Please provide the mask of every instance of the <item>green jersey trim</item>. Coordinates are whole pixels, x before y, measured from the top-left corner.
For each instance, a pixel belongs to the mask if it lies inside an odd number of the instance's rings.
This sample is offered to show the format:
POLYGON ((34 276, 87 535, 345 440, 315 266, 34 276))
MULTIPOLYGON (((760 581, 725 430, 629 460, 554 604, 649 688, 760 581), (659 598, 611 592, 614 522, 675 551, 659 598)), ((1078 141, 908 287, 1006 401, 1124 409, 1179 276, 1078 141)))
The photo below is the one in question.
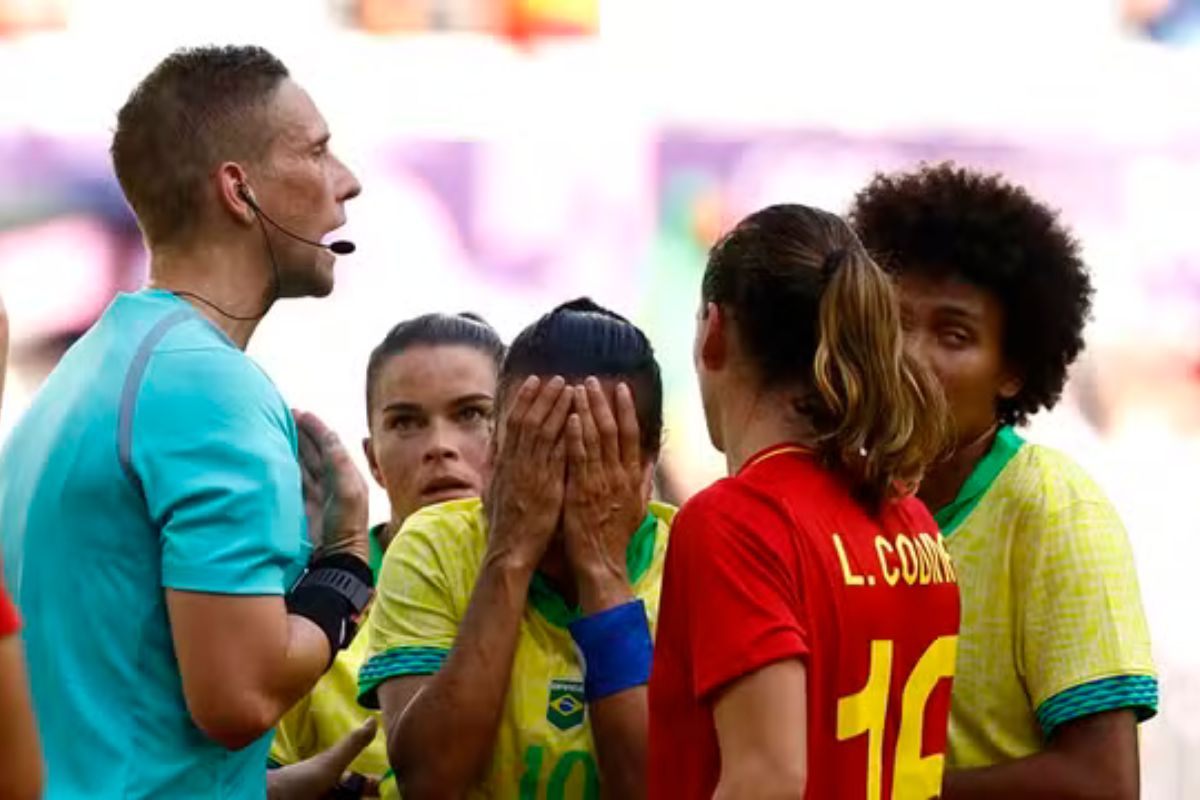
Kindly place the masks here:
POLYGON ((1011 427, 1006 425, 998 431, 991 449, 977 464, 960 489, 956 498, 933 515, 944 536, 950 536, 971 513, 986 494, 999 475, 1026 442, 1011 427))
MULTIPOLYGON (((554 626, 564 628, 582 615, 578 606, 569 607, 564 599, 541 573, 537 571, 531 581, 529 591, 529 602, 538 613, 554 626)), ((659 518, 650 512, 632 537, 626 551, 627 570, 631 585, 636 583, 649 569, 653 561, 659 518)))
POLYGON ((367 709, 378 709, 377 688, 383 683, 394 678, 406 676, 421 676, 437 674, 449 653, 449 648, 412 646, 394 648, 371 657, 361 668, 358 675, 358 703, 367 709))
POLYGON ((1076 719, 1107 711, 1129 708, 1135 712, 1138 722, 1143 722, 1153 717, 1158 710, 1158 684, 1155 677, 1148 675, 1121 675, 1095 680, 1066 689, 1042 703, 1036 710, 1036 715, 1047 741, 1059 726, 1076 719))
POLYGON ((387 529, 387 523, 382 523, 370 529, 369 534, 369 555, 368 564, 373 576, 375 583, 378 583, 379 574, 382 567, 385 551, 381 543, 380 539, 387 529))

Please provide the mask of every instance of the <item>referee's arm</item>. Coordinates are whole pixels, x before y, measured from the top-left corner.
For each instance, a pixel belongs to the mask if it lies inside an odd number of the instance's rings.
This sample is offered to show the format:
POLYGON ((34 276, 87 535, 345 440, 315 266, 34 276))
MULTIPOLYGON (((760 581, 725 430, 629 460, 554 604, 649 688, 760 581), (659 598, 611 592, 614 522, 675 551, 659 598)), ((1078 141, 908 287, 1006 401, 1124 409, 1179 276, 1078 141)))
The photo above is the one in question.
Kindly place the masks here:
POLYGON ((230 750, 242 749, 262 736, 311 688, 324 672, 331 658, 329 641, 320 627, 308 619, 288 614, 283 597, 208 594, 168 589, 166 594, 174 644, 179 661, 185 698, 194 723, 208 736, 230 750))
POLYGON ((283 596, 298 559, 304 559, 305 515, 309 534, 322 544, 315 565, 340 555, 367 572, 367 489, 338 439, 312 415, 292 415, 271 387, 240 354, 224 349, 168 351, 151 358, 134 409, 128 465, 145 497, 150 518, 160 522, 161 580, 185 701, 196 727, 228 749, 240 749, 261 737, 309 690, 331 663, 333 651, 352 624, 339 597, 315 605, 310 591, 302 608, 294 602, 303 581, 283 596), (300 464, 288 431, 296 424, 300 464))
MULTIPOLYGON (((167 588, 167 606, 188 709, 200 730, 229 749, 240 749, 267 733, 328 669, 339 646, 346 646, 352 636, 353 617, 340 598, 321 586, 312 591, 299 603, 307 578, 293 588, 287 598, 270 594, 232 594, 167 588)), ((348 559, 366 573, 368 550, 366 486, 338 438, 313 415, 298 414, 309 531, 318 528, 322 546, 312 567, 316 576, 321 564, 331 567, 348 559)))

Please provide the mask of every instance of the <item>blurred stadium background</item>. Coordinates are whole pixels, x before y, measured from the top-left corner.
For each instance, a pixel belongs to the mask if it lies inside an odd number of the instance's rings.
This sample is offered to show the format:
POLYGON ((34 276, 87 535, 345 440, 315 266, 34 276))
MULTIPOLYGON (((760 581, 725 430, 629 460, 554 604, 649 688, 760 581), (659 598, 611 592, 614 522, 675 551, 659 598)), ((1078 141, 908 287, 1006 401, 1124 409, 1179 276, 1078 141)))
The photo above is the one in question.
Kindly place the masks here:
MULTIPOLYGON (((1200 528, 1196 484, 1200 474, 1200 228, 1191 228, 1200 204, 1200 0, 836 0, 179 0, 0 0, 0 290, 11 318, 13 353, 0 433, 7 431, 62 352, 118 291, 138 287, 146 271, 140 238, 111 173, 106 150, 116 110, 137 80, 171 49, 188 43, 255 42, 274 50, 315 97, 334 130, 334 147, 365 184, 344 232, 360 249, 339 264, 339 286, 331 300, 284 303, 271 314, 250 348, 294 404, 321 413, 349 441, 364 436, 363 373, 369 350, 396 320, 429 310, 476 310, 509 336, 559 300, 587 293, 642 323, 659 349, 669 389, 664 487, 681 498, 720 472, 721 463, 708 445, 690 374, 692 322, 705 249, 723 226, 768 201, 794 200, 840 210, 874 171, 945 158, 1005 173, 1055 204, 1083 241, 1099 289, 1089 345, 1060 409, 1033 422, 1031 437, 1066 449, 1092 469, 1124 514, 1135 549, 1162 679, 1162 711, 1143 731, 1144 797, 1200 798, 1200 528)), ((375 517, 386 516, 385 498, 376 494, 375 517)))

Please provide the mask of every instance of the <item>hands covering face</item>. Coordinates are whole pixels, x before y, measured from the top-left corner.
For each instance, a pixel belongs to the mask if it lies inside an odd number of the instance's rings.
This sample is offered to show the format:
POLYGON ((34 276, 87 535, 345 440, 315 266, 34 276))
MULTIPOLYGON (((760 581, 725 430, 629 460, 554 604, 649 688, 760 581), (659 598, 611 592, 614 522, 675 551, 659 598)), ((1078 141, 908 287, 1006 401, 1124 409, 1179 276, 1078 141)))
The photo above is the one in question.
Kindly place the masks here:
POLYGON ((487 497, 493 550, 519 556, 521 561, 535 568, 557 530, 562 529, 567 559, 579 582, 618 582, 628 587, 625 552, 630 539, 644 518, 650 472, 642 457, 639 426, 632 392, 626 383, 617 383, 610 402, 600 381, 593 377, 571 386, 558 376, 545 380, 531 376, 519 387, 493 441, 493 474, 487 497))

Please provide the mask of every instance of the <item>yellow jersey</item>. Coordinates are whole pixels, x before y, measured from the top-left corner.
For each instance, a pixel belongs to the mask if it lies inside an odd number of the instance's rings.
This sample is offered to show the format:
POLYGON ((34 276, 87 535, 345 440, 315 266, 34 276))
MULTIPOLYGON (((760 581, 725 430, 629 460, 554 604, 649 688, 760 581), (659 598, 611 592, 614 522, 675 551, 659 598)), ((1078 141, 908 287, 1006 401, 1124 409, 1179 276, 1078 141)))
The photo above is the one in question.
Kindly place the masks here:
POLYGON ((1121 520, 1103 493, 1074 462, 1054 450, 1024 442, 1010 427, 1001 429, 992 448, 965 482, 957 498, 935 514, 959 577, 962 612, 949 732, 948 769, 984 766, 1039 753, 1057 726, 1074 719, 1112 709, 1131 708, 1142 721, 1157 712, 1157 685, 1132 552, 1121 520))
MULTIPOLYGON (((509 688, 493 754, 484 779, 469 796, 529 800, 598 797, 599 776, 584 697, 581 663, 566 625, 578 616, 539 574, 534 576, 521 623, 509 688)), ((368 622, 369 656, 359 675, 360 702, 377 708, 376 687, 394 677, 435 674, 449 653, 470 600, 487 546, 487 521, 479 498, 434 505, 410 516, 386 554, 368 622)), ((653 631, 657 618, 663 566, 674 508, 652 502, 649 515, 632 538, 627 550, 627 565, 634 595, 643 600, 653 631)), ((381 786, 385 798, 398 796, 394 776, 381 786)))

